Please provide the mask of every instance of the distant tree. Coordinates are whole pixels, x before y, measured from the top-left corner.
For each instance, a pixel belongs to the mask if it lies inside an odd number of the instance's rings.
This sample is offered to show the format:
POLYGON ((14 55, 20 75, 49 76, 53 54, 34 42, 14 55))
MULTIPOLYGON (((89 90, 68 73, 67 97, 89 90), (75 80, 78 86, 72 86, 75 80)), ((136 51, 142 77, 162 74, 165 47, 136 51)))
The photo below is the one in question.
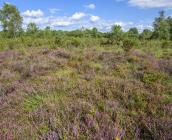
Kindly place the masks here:
POLYGON ((127 33, 129 38, 139 38, 139 33, 138 29, 134 27, 135 28, 130 28, 128 32, 127 33))
POLYGON ((92 31, 92 37, 93 37, 97 38, 98 36, 98 29, 97 28, 93 28, 92 31))
POLYGON ((143 39, 148 40, 146 39, 151 39, 152 35, 152 31, 148 29, 144 29, 142 33, 140 34, 140 38, 143 39))
POLYGON ((52 33, 50 26, 47 26, 43 31, 44 38, 50 38, 52 33))
POLYGON ((84 37, 92 37, 92 30, 88 29, 85 29, 84 33, 84 37))
POLYGON ((170 31, 170 38, 172 41, 172 17, 171 16, 167 18, 167 22, 168 22, 170 28, 169 33, 170 31))
POLYGON ((164 11, 162 11, 159 13, 159 17, 157 18, 155 18, 155 20, 153 24, 154 28, 154 30, 153 37, 157 39, 163 39, 167 40, 170 39, 170 27, 165 17, 164 11))
POLYGON ((21 16, 20 17, 20 13, 19 11, 15 6, 10 4, 4 3, 3 7, 0 10, 0 20, 2 25, 3 31, 7 37, 16 37, 16 33, 20 31, 22 28, 22 22, 23 20, 21 16))
POLYGON ((50 31, 51 29, 50 25, 49 27, 48 25, 45 29, 45 30, 50 31))
POLYGON ((84 30, 80 29, 82 30, 75 30, 67 33, 68 36, 77 37, 83 37, 84 35, 84 30))
POLYGON ((122 27, 119 25, 114 25, 113 27, 112 25, 111 33, 111 37, 117 41, 121 40, 123 35, 122 27))
POLYGON ((31 35, 35 35, 38 31, 39 29, 35 23, 29 23, 27 26, 27 32, 26 30, 27 34, 31 35))

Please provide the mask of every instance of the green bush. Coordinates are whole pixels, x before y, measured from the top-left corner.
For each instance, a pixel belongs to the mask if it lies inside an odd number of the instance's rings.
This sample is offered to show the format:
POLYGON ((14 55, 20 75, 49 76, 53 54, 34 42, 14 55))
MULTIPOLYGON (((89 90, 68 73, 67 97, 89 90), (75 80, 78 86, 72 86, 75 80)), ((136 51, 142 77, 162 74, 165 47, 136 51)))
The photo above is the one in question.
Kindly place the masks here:
POLYGON ((71 46, 77 47, 82 46, 82 40, 79 38, 71 38, 71 46))
POLYGON ((54 40, 54 44, 60 46, 62 46, 63 42, 62 37, 58 36, 56 36, 54 40))
POLYGON ((161 84, 161 82, 165 82, 166 78, 166 75, 163 73, 154 71, 154 72, 145 73, 142 80, 145 84, 153 85, 152 84, 160 82, 161 84))
POLYGON ((171 41, 170 41, 164 40, 166 41, 162 41, 162 48, 168 48, 172 47, 172 45, 171 41))
POLYGON ((126 52, 130 50, 134 47, 137 47, 139 45, 139 41, 136 39, 127 39, 129 38, 123 40, 123 45, 122 46, 124 50, 125 52, 126 50, 126 52))

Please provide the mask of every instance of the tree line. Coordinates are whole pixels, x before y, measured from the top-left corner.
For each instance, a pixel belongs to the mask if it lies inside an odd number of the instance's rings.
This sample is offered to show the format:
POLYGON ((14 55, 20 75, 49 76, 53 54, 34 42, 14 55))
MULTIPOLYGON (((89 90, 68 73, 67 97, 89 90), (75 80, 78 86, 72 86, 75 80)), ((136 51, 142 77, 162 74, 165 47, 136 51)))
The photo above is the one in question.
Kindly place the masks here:
POLYGON ((159 17, 156 17, 153 23, 153 30, 145 29, 140 33, 139 33, 138 29, 134 27, 129 29, 126 33, 123 31, 121 26, 117 25, 112 26, 112 28, 110 32, 105 32, 107 33, 99 32, 97 28, 80 30, 69 31, 53 30, 48 26, 44 29, 39 29, 39 27, 34 23, 30 23, 27 25, 27 29, 25 31, 22 27, 23 21, 23 19, 17 7, 13 5, 5 3, 4 4, 0 10, 0 21, 2 26, 2 30, 0 33, 1 38, 14 38, 23 36, 44 37, 46 38, 58 35, 65 35, 75 37, 90 37, 99 38, 104 37, 109 39, 109 42, 113 43, 114 39, 115 41, 122 40, 122 38, 138 39, 151 40, 149 39, 168 40, 172 40, 172 16, 166 17, 164 11, 159 12, 159 17))

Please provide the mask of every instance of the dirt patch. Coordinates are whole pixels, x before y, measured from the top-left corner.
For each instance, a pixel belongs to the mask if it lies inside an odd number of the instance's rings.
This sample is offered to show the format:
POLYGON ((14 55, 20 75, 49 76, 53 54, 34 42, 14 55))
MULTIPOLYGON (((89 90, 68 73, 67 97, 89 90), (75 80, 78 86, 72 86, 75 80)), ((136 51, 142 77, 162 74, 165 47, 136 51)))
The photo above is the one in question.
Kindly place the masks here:
POLYGON ((68 59, 71 58, 71 53, 63 49, 57 49, 59 50, 55 50, 47 54, 51 57, 56 57, 68 59))
POLYGON ((4 60, 8 58, 14 58, 20 55, 20 53, 15 51, 3 51, 5 52, 0 52, 0 63, 4 60))
POLYGON ((114 66, 115 68, 117 64, 122 63, 126 60, 124 56, 124 55, 116 53, 110 52, 102 52, 99 56, 99 61, 100 59, 103 63, 108 65, 114 68, 114 66))
POLYGON ((160 60, 159 61, 159 69, 170 74, 171 76, 172 74, 172 59, 162 59, 160 60))
POLYGON ((168 58, 163 58, 159 59, 157 58, 152 54, 151 53, 143 54, 141 52, 137 51, 133 51, 130 55, 128 59, 129 60, 134 61, 132 62, 137 62, 141 65, 143 65, 146 67, 144 68, 150 69, 150 68, 158 70, 165 72, 169 74, 172 74, 172 59, 168 58))

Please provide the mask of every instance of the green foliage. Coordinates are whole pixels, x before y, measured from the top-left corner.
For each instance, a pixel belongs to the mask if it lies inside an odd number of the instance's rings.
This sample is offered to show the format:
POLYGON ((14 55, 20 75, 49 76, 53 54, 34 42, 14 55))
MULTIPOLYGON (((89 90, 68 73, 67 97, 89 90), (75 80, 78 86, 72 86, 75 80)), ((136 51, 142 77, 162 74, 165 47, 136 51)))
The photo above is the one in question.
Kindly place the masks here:
POLYGON ((140 38, 146 40, 151 39, 152 35, 152 31, 148 29, 144 29, 142 33, 140 34, 140 38))
POLYGON ((32 36, 36 34, 37 33, 39 28, 37 26, 35 23, 29 23, 27 26, 27 31, 26 31, 28 35, 32 36))
POLYGON ((92 37, 97 38, 99 36, 98 29, 97 28, 93 28, 92 31, 92 37))
POLYGON ((167 40, 163 41, 162 42, 162 48, 168 48, 172 47, 172 42, 167 40))
POLYGON ((139 43, 140 42, 136 39, 131 39, 127 38, 123 40, 123 44, 122 47, 124 50, 124 51, 128 52, 130 50, 134 47, 137 47, 139 43))
POLYGON ((63 44, 63 38, 60 36, 56 36, 54 40, 55 45, 58 45, 60 48, 63 44))
POLYGON ((167 19, 165 18, 164 11, 161 11, 160 14, 161 15, 157 18, 155 18, 154 25, 154 30, 153 37, 159 39, 163 39, 167 40, 170 39, 170 25, 168 23, 167 19))
POLYGON ((74 47, 77 47, 82 46, 82 40, 79 38, 72 38, 71 40, 71 44, 70 45, 74 47))
POLYGON ((67 32, 68 37, 69 36, 74 37, 84 37, 84 32, 81 30, 73 30, 75 31, 67 32))
POLYGON ((23 105, 25 111, 30 112, 35 111, 33 110, 37 109, 37 107, 43 103, 45 97, 40 95, 35 95, 31 96, 25 100, 25 101, 23 105))
POLYGON ((3 7, 2 8, 1 10, 0 8, 0 20, 2 24, 3 30, 4 33, 6 37, 13 38, 11 37, 16 37, 18 31, 19 32, 21 30, 22 24, 22 20, 23 20, 21 16, 20 17, 20 13, 16 7, 10 4, 4 3, 3 7))
POLYGON ((129 38, 133 38, 138 39, 139 37, 139 33, 137 28, 130 28, 128 32, 127 33, 129 38))
POLYGON ((119 25, 115 25, 113 26, 112 27, 111 32, 111 36, 112 40, 119 41, 121 40, 123 36, 123 32, 121 26, 119 25))
POLYGON ((170 34, 170 38, 172 41, 172 17, 171 16, 166 19, 170 27, 170 31, 169 29, 170 34))
POLYGON ((164 82, 165 78, 165 74, 164 74, 160 72, 155 72, 157 71, 153 72, 145 73, 142 80, 145 84, 152 85, 159 82, 164 82))
POLYGON ((63 99, 65 97, 62 97, 66 94, 57 91, 53 93, 52 92, 49 96, 47 93, 34 93, 31 95, 26 97, 23 103, 23 107, 24 111, 28 112, 32 112, 39 108, 39 107, 45 103, 50 102, 50 103, 53 102, 57 102, 63 99))
POLYGON ((110 45, 117 45, 122 46, 122 42, 124 44, 126 44, 127 37, 128 38, 132 40, 142 39, 143 40, 154 39, 167 40, 172 39, 172 18, 170 17, 166 18, 164 12, 160 12, 160 16, 156 18, 153 24, 154 26, 154 31, 152 31, 148 29, 144 29, 142 33, 141 34, 139 33, 137 28, 133 27, 127 32, 122 31, 122 30, 121 26, 117 25, 112 26, 111 32, 105 32, 107 33, 99 32, 97 28, 93 28, 92 30, 84 28, 72 31, 61 31, 51 30, 50 26, 45 28, 46 29, 39 29, 37 25, 34 23, 29 23, 27 27, 27 30, 25 31, 21 28, 22 24, 22 18, 17 8, 11 4, 7 4, 5 3, 3 7, 0 11, 0 20, 2 23, 3 28, 3 32, 0 33, 0 38, 5 37, 14 37, 18 36, 19 37, 28 36, 36 38, 52 39, 56 38, 54 42, 53 42, 51 46, 55 48, 58 43, 58 46, 80 46, 87 46, 81 43, 83 38, 90 38, 106 40, 105 42, 101 43, 101 44, 105 45, 109 44, 110 45), (67 39, 66 41, 64 40, 67 39), (65 42, 67 43, 62 43, 65 42))

